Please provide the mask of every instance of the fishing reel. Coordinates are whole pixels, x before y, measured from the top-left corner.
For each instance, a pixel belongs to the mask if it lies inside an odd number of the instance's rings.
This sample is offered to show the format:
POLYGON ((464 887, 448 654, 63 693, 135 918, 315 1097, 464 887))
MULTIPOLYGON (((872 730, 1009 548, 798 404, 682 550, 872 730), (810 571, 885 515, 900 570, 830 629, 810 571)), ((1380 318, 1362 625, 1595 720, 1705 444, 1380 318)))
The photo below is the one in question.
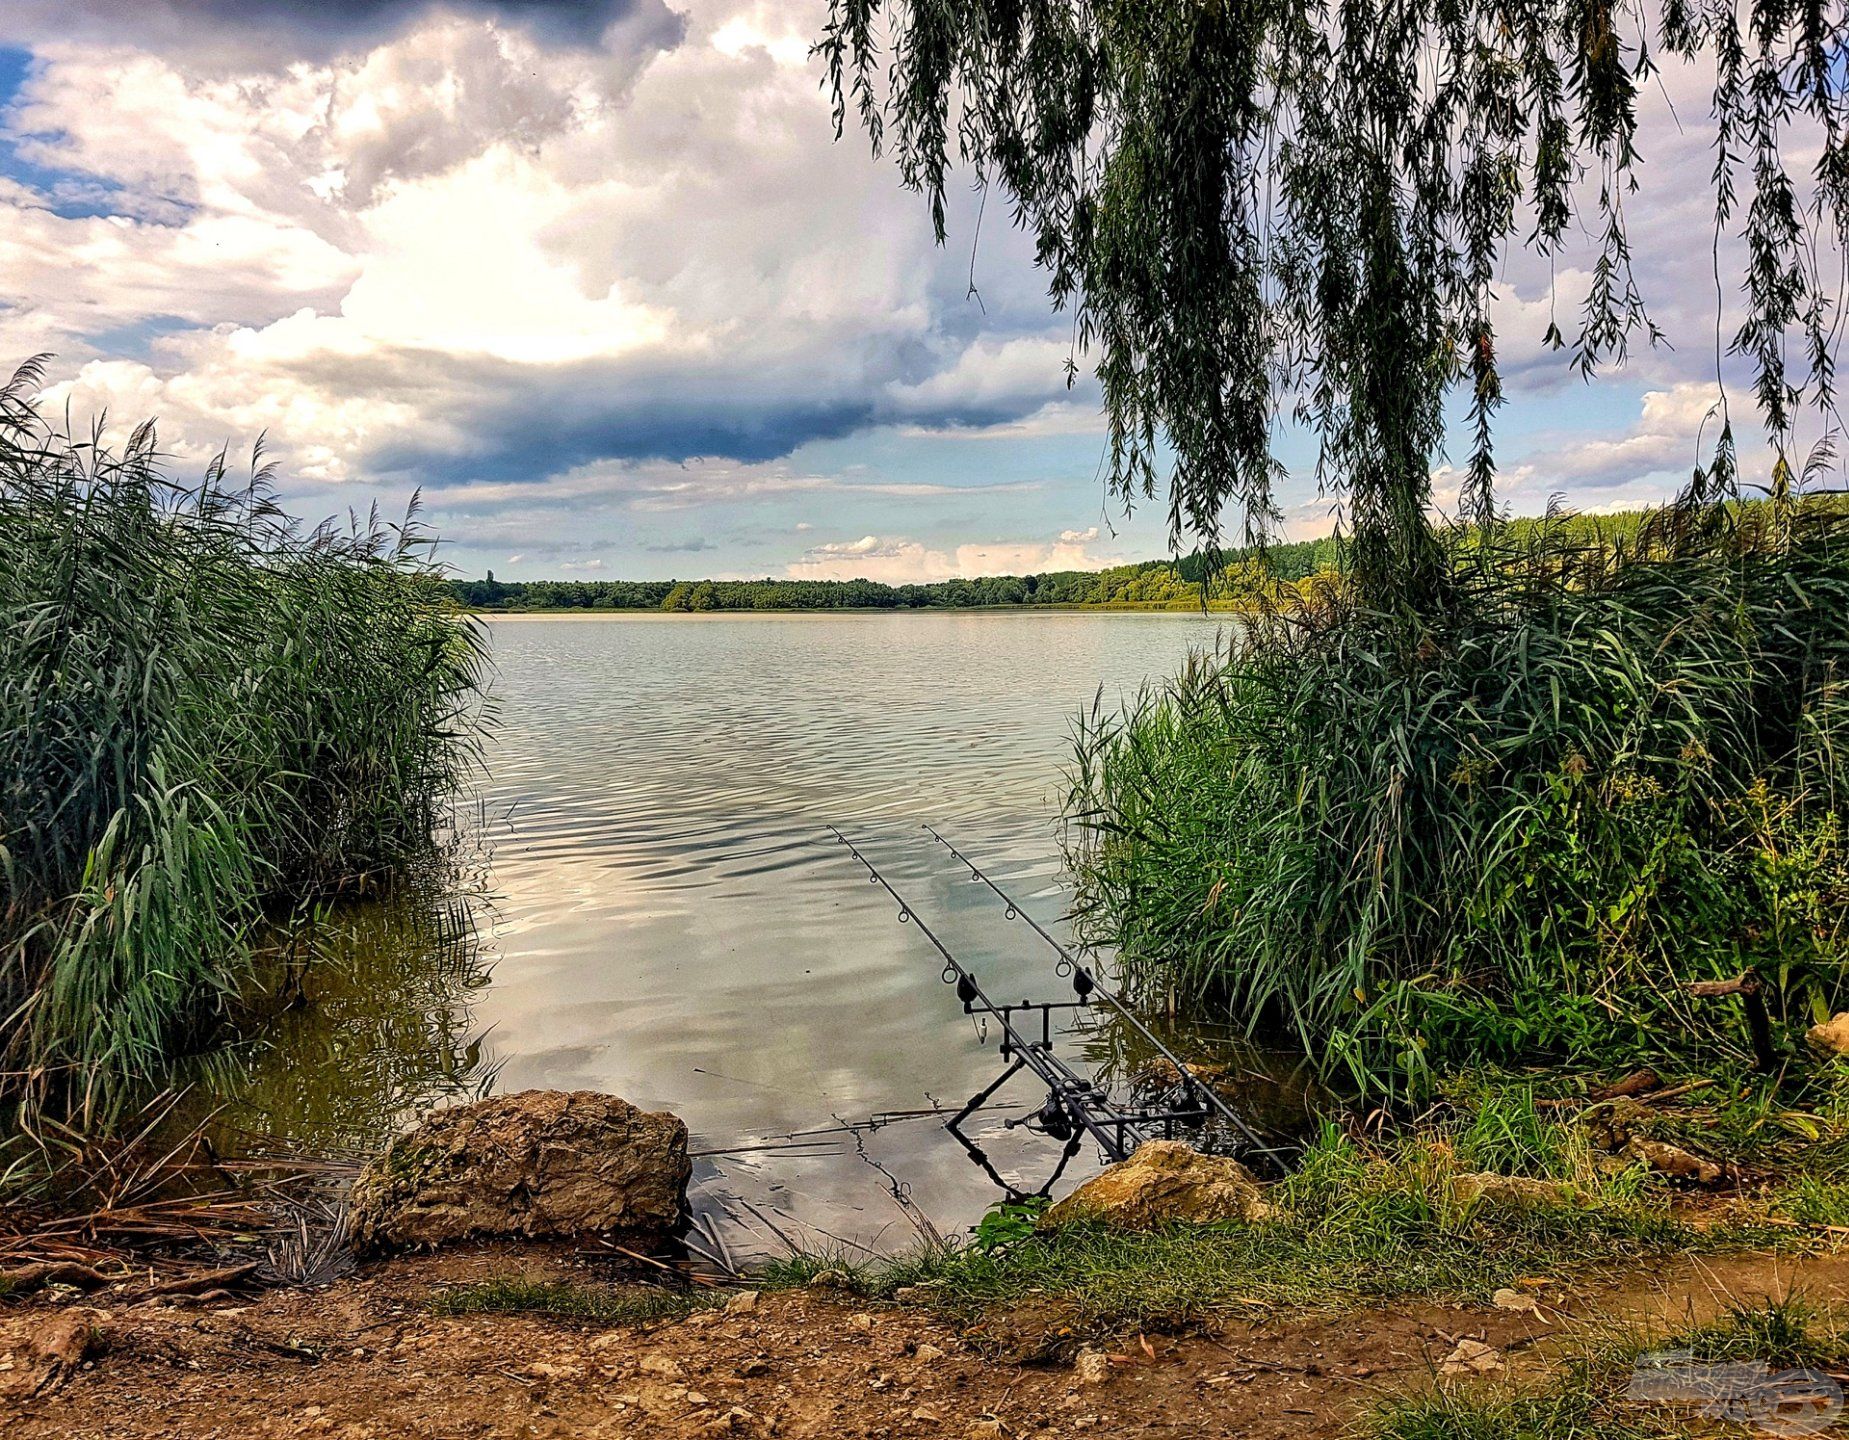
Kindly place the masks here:
POLYGON ((1062 1142, 1071 1140, 1076 1133, 1077 1127, 1057 1092, 1050 1091, 1047 1098, 1040 1107, 1026 1116, 1005 1121, 1005 1126, 1010 1129, 1020 1127, 1062 1142))

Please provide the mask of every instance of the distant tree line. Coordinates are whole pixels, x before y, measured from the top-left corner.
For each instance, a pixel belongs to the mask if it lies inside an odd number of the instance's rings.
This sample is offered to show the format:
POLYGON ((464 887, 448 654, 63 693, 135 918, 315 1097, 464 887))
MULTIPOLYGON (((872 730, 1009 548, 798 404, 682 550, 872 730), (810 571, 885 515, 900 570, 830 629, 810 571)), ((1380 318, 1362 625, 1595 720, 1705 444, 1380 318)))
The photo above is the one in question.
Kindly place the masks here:
MULTIPOLYGON (((1058 606, 1189 609, 1202 605, 1202 579, 1208 579, 1207 602, 1219 608, 1256 609, 1345 576, 1352 558, 1346 540, 1330 537, 1265 547, 1134 563, 1097 571, 1064 571, 896 585, 861 579, 838 581, 806 580, 498 581, 490 571, 485 579, 447 582, 459 603, 474 610, 648 610, 698 612, 853 609, 860 610, 1058 606)), ((1604 515, 1578 515, 1562 511, 1545 516, 1499 520, 1493 532, 1498 553, 1541 545, 1557 554, 1631 548, 1652 512, 1640 509, 1604 515)), ((1480 525, 1457 528, 1452 538, 1462 554, 1483 543, 1487 533, 1480 525)), ((1742 517, 1769 503, 1754 499, 1733 502, 1726 508, 1742 517)), ((1842 496, 1810 496, 1812 506, 1844 507, 1842 496)))
POLYGON ((1068 571, 894 585, 864 579, 822 580, 497 581, 490 571, 486 579, 451 581, 458 602, 477 610, 656 610, 676 612, 861 609, 977 608, 1015 606, 1100 606, 1189 608, 1201 604, 1201 579, 1211 571, 1210 601, 1235 604, 1255 601, 1259 588, 1298 584, 1321 573, 1337 571, 1341 563, 1341 542, 1325 539, 1270 546, 1261 558, 1241 551, 1221 558, 1217 569, 1203 556, 1141 562, 1096 572, 1068 571))

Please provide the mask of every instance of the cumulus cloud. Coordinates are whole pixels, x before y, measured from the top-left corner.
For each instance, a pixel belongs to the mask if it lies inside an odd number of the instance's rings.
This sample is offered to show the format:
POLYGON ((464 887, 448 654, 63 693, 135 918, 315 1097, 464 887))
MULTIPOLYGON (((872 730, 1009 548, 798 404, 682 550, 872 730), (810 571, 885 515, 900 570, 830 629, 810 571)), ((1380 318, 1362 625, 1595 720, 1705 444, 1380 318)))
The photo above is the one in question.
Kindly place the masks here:
MULTIPOLYGON (((1507 513, 1533 516, 1558 499, 1577 513, 1597 514, 1659 505, 1686 485, 1697 467, 1710 464, 1724 418, 1730 411, 1721 388, 1710 379, 1693 379, 1642 392, 1629 419, 1610 421, 1591 433, 1572 428, 1570 412, 1561 423, 1506 449, 1498 474, 1497 505, 1507 513)), ((1775 454, 1742 404, 1731 405, 1741 482, 1747 489, 1768 484, 1775 454)), ((1286 533, 1294 540, 1329 534, 1339 517, 1335 507, 1320 501, 1286 510, 1286 533)), ((1455 516, 1465 476, 1459 465, 1443 464, 1433 470, 1433 504, 1440 515, 1455 516)))
POLYGON ((518 27, 553 45, 591 46, 618 30, 651 32, 666 37, 679 34, 680 18, 661 0, 10 0, 0 21, 0 37, 19 45, 72 40, 101 45, 132 45, 159 53, 183 55, 196 66, 284 69, 300 60, 321 60, 380 44, 437 14, 518 27))
MULTIPOLYGON (((958 244, 938 251, 922 208, 856 138, 837 145, 807 46, 823 22, 820 0, 524 0, 143 0, 14 0, 0 12, 0 39, 31 46, 33 63, 0 124, 17 162, 0 179, 0 257, 8 276, 0 349, 61 352, 51 403, 130 419, 158 412, 168 448, 191 458, 266 431, 287 475, 319 497, 423 485, 446 532, 495 552, 584 562, 569 543, 589 528, 637 536, 630 554, 669 554, 690 535, 736 537, 731 516, 759 512, 784 541, 806 524, 845 538, 803 553, 790 571, 838 574, 857 564, 912 578, 1101 564, 1096 529, 1058 531, 1072 486, 1096 496, 1101 424, 1095 380, 1065 386, 1072 330, 1049 312, 1027 236, 991 223, 975 255, 981 307, 968 298, 973 201, 952 216, 958 244), (1034 475, 972 485, 997 456, 1056 455, 1034 475), (1057 537, 972 547, 969 533, 1057 537), (935 473, 896 461, 931 446, 935 473)), ((1675 348, 1636 350, 1622 379, 1641 397, 1635 417, 1583 416, 1564 359, 1539 343, 1550 318, 1569 332, 1591 277, 1583 246, 1552 264, 1516 253, 1499 276, 1496 315, 1514 413, 1550 417, 1502 448, 1504 500, 1531 509, 1562 488, 1587 505, 1667 493, 1690 465, 1714 371, 1705 127, 1681 129, 1657 94, 1644 95, 1644 193, 1630 203, 1637 269, 1675 348)), ((1283 497, 1293 535, 1329 524, 1302 467, 1283 497)), ((1700 75, 1667 66, 1667 95, 1686 116, 1706 107, 1700 75)), ((1730 291, 1719 298, 1723 333, 1738 307, 1730 291)))
POLYGON ((1000 541, 936 548, 909 538, 866 535, 852 541, 838 541, 812 546, 786 568, 790 578, 817 580, 868 579, 890 584, 925 583, 950 579, 1067 570, 1097 570, 1123 561, 1124 556, 1098 554, 1088 548, 1099 532, 1094 528, 1083 532, 1065 531, 1054 541, 1000 541))
POLYGON ((936 251, 915 204, 857 144, 834 146, 815 75, 790 44, 820 17, 717 3, 695 15, 685 37, 614 27, 594 50, 540 54, 543 37, 482 21, 483 7, 405 8, 411 25, 365 51, 274 73, 203 74, 181 52, 131 55, 80 40, 46 44, 6 122, 22 152, 42 171, 106 184, 119 202, 109 215, 73 215, 23 185, 0 213, 0 250, 17 285, 0 337, 109 361, 110 329, 147 328, 139 369, 91 368, 68 393, 154 405, 184 445, 262 421, 285 460, 315 479, 534 479, 604 460, 775 459, 806 443, 897 421, 928 427, 1009 424, 1062 399, 1061 350, 1034 332, 1052 323, 1017 236, 985 244, 987 316, 966 298, 965 260, 936 251))

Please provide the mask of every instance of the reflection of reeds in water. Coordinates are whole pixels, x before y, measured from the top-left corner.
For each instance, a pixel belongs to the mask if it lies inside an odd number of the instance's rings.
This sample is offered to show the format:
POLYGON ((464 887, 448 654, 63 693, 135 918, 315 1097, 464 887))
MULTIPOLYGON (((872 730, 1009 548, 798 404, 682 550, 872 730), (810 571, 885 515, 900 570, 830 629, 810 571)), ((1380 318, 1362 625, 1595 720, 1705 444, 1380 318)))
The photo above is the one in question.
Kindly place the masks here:
POLYGON ((409 1115, 441 1100, 483 1094, 495 1076, 471 1023, 468 1000, 487 979, 475 919, 478 888, 451 865, 434 865, 381 899, 345 902, 271 955, 262 976, 268 994, 245 1020, 252 1039, 194 1060, 177 1082, 113 1135, 101 1135, 48 1118, 38 1126, 30 1154, 15 1163, 19 1176, 50 1177, 59 1203, 40 1209, 21 1203, 0 1211, 0 1262, 47 1259, 102 1263, 156 1251, 181 1257, 264 1236, 253 1279, 260 1284, 323 1284, 351 1266, 344 1193, 363 1160, 409 1115))
POLYGON ((488 980, 476 920, 477 892, 445 866, 377 900, 346 904, 328 914, 300 944, 273 988, 273 1011, 255 1029, 255 1043, 220 1053, 201 1069, 202 1090, 223 1107, 213 1129, 233 1147, 296 1150, 319 1156, 370 1154, 414 1114, 444 1100, 479 1097, 491 1087, 497 1067, 485 1056, 485 1036, 475 1031, 468 1002, 488 980))
MULTIPOLYGON (((1170 1018, 1144 1012, 1141 1020, 1199 1082, 1210 1085, 1268 1144, 1296 1142, 1311 1133, 1328 1099, 1303 1054, 1268 1050, 1255 1045, 1230 1025, 1197 1019, 1170 1018)), ((1181 1075, 1133 1027, 1102 1006, 1088 1010, 1069 1038, 1075 1053, 1100 1085, 1119 1091, 1135 1106, 1165 1108, 1185 1098, 1181 1075)), ((1185 1136, 1203 1150, 1238 1155, 1250 1142, 1217 1116, 1200 1131, 1185 1136)))

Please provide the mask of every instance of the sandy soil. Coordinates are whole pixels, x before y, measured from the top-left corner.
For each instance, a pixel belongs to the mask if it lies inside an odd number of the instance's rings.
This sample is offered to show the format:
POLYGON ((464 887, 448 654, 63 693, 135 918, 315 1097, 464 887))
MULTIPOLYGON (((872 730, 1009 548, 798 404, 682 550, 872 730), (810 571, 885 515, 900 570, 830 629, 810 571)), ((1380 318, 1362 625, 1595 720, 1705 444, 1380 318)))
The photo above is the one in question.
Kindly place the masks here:
POLYGON ((0 1308, 0 1432, 10 1440, 83 1440, 87 1437, 494 1437, 611 1436, 1042 1437, 1140 1434, 1267 1439, 1334 1435, 1376 1396, 1429 1380, 1462 1337, 1487 1342, 1508 1372, 1537 1369, 1574 1317, 1609 1315, 1667 1323, 1711 1314, 1732 1299, 1802 1290, 1817 1301, 1849 1300, 1849 1254, 1687 1261, 1533 1287, 1547 1301, 1541 1312, 1407 1303, 1338 1315, 1252 1318, 1223 1324, 1214 1335, 1128 1337, 1106 1361, 1028 1363, 1063 1326, 1057 1306, 1015 1308, 962 1332, 912 1307, 878 1306, 826 1291, 781 1292, 670 1323, 613 1329, 529 1316, 434 1317, 427 1304, 441 1286, 493 1274, 586 1276, 563 1256, 484 1249, 383 1263, 319 1291, 273 1291, 250 1300, 189 1305, 115 1289, 62 1305, 45 1295, 0 1308))

